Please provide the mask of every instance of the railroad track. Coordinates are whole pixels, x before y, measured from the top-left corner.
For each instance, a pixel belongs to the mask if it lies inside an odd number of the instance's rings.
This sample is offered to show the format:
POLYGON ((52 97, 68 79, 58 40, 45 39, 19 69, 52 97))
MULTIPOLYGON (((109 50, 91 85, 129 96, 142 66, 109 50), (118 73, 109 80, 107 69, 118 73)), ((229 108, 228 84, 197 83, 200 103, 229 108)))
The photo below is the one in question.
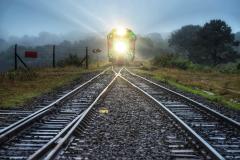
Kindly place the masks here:
POLYGON ((170 117, 166 115, 164 111, 159 109, 158 104, 154 103, 147 97, 141 94, 126 81, 119 76, 116 82, 108 92, 107 96, 102 99, 98 104, 94 106, 90 112, 78 126, 75 133, 71 138, 66 148, 62 147, 55 159, 126 159, 204 159, 211 159, 206 150, 200 147, 197 149, 185 133, 186 131, 170 117))
POLYGON ((4 132, 5 127, 7 127, 16 122, 24 118, 41 109, 47 106, 63 96, 75 88, 79 87, 79 83, 84 83, 82 82, 87 81, 96 75, 94 72, 94 74, 86 73, 88 74, 84 74, 80 82, 77 80, 73 82, 69 85, 62 87, 61 88, 54 91, 55 92, 48 93, 44 95, 39 99, 34 100, 30 105, 27 105, 20 108, 8 109, 4 109, 0 110, 0 135, 3 131, 4 132))
POLYGON ((26 111, 22 110, 12 109, 12 110, 11 110, 4 109, 0 110, 0 134, 4 128, 9 126, 10 125, 23 118, 28 116, 29 115, 33 113, 33 111, 29 110, 26 111))
POLYGON ((92 103, 87 103, 81 111, 71 106, 72 100, 63 103, 63 107, 58 107, 62 109, 54 110, 39 121, 36 121, 33 126, 29 127, 8 141, 1 145, 0 152, 1 159, 11 157, 16 159, 21 158, 38 159, 42 158, 46 159, 87 158, 98 159, 95 157, 107 159, 124 157, 137 155, 141 158, 146 158, 141 156, 146 155, 150 159, 156 158, 169 159, 239 159, 239 123, 232 120, 212 110, 207 108, 201 104, 161 86, 121 68, 117 73, 112 69, 115 75, 110 82, 95 99, 92 103), (118 136, 118 132, 114 133, 114 127, 119 121, 104 121, 99 114, 99 108, 102 101, 106 101, 101 105, 121 105, 110 108, 115 115, 110 116, 119 118, 120 122, 131 126, 127 130, 120 131, 125 127, 120 125, 119 131, 122 138, 119 142, 122 145, 119 152, 111 149, 115 148, 114 144, 109 144, 103 141, 99 142, 99 138, 93 137, 108 131, 108 134, 104 134, 102 138, 107 138, 107 141, 111 141, 118 136), (38 140, 34 143, 35 138, 40 136, 32 136, 31 132, 40 134, 45 121, 49 122, 52 127, 62 123, 57 121, 52 123, 51 119, 56 120, 56 112, 69 110, 76 113, 75 118, 57 113, 65 122, 65 127, 57 131, 55 127, 52 132, 48 127, 40 139, 48 137, 50 138, 40 146, 38 140), (136 154, 135 149, 133 144, 135 143, 135 147, 142 143, 134 141, 135 138, 129 138, 135 142, 129 143, 123 139, 129 140, 128 136, 135 135, 134 131, 139 129, 140 136, 147 139, 143 143, 150 141, 155 144, 158 138, 163 140, 161 142, 152 146, 149 144, 139 149, 141 154, 136 154), (122 89, 109 93, 119 79, 125 83, 122 89), (125 104, 120 100, 114 101, 111 100, 122 96, 126 94, 123 100, 128 101, 125 104), (108 150, 103 150, 105 145, 101 146, 102 142, 107 144, 108 150), (105 127, 105 131, 98 132, 99 127, 105 127), (134 96, 133 90, 128 89, 133 88, 139 94, 134 96), (132 123, 136 125, 134 130, 131 129, 132 123), (98 145, 99 153, 94 152, 98 145), (130 147, 130 151, 122 149, 130 147), (117 153, 121 153, 123 155, 118 157, 117 153), (147 120, 143 122, 139 117, 147 120), (94 144, 96 148, 91 148, 94 144), (26 148, 32 148, 27 151, 26 148), (35 125, 41 123, 40 126, 35 125), (41 130, 33 130, 37 128, 41 130), (32 147, 29 147, 29 142, 32 147), (126 131, 127 135, 124 135, 126 131), (149 139, 148 135, 151 135, 149 139))
MULTIPOLYGON (((39 105, 34 105, 30 108, 24 109, 4 109, 0 110, 0 134, 4 132, 8 126, 9 126, 14 123, 15 123, 20 120, 32 114, 38 110, 39 110, 55 101, 53 100, 42 100, 44 101, 38 104, 39 105)), ((54 96, 55 98, 55 100, 61 97, 67 93, 65 92, 62 92, 58 93, 54 96)), ((53 96, 52 98, 54 99, 53 96)))
MULTIPOLYGON (((159 158, 166 159, 225 159, 221 155, 196 133, 180 119, 171 112, 153 97, 129 81, 118 73, 117 75, 105 90, 99 96, 89 108, 85 111, 67 134, 59 140, 55 142, 55 147, 52 147, 51 151, 46 154, 46 151, 42 150, 41 155, 45 155, 45 159, 53 159, 56 155, 56 159, 68 159, 87 158, 96 159, 100 158, 107 159, 125 157, 126 155, 122 150, 115 152, 111 150, 114 144, 108 144, 108 150, 102 151, 98 154, 95 153, 95 149, 90 147, 95 144, 102 149, 101 143, 105 143, 103 139, 99 144, 99 139, 95 137, 93 132, 97 131, 99 126, 95 124, 91 126, 91 122, 100 122, 107 130, 117 123, 117 120, 110 121, 110 125, 106 124, 106 122, 102 122, 94 118, 97 117, 96 113, 97 101, 101 98, 105 97, 113 85, 115 81, 119 78, 128 84, 127 88, 132 87, 138 92, 142 93, 144 97, 135 97, 131 98, 128 91, 123 92, 115 91, 110 95, 120 96, 122 94, 126 94, 126 97, 122 101, 125 99, 136 103, 129 106, 124 106, 128 104, 122 104, 121 100, 117 101, 121 105, 126 107, 122 110, 126 115, 120 116, 118 111, 115 113, 118 118, 129 120, 129 118, 139 116, 143 118, 146 116, 151 119, 144 121, 147 125, 141 131, 143 136, 147 137, 149 133, 151 136, 152 131, 145 133, 144 132, 149 129, 155 128, 154 132, 161 130, 164 134, 165 130, 170 130, 170 132, 165 133, 165 137, 159 137, 159 133, 154 136, 153 142, 159 138, 164 140, 162 145, 162 149, 156 151, 156 144, 149 148, 141 148, 141 151, 145 152, 149 159, 159 158), (155 109, 149 116, 145 111, 140 113, 144 115, 139 114, 139 110, 134 112, 136 115, 127 115, 129 113, 133 113, 126 110, 134 106, 138 109, 141 108, 142 110, 147 109, 149 104, 146 104, 141 107, 138 103, 145 102, 146 99, 150 100, 156 107, 157 105, 158 113, 155 109), (163 126, 157 123, 154 127, 149 125, 153 122, 168 120, 168 122, 163 126), (83 139, 87 134, 91 135, 88 140, 83 139), (158 116, 154 118, 154 114, 155 112, 158 116), (154 151, 154 155, 148 153, 154 151), (121 151, 122 156, 117 155, 121 151), (114 155, 110 154, 108 158, 109 153, 113 153, 114 155), (87 144, 92 141, 94 143, 87 144)), ((115 138, 118 134, 118 131, 114 134, 111 128, 109 133, 103 135, 108 138, 107 142, 115 138), (111 134, 115 135, 115 137, 109 138, 111 134)), ((123 135, 122 139, 118 142, 124 145, 119 149, 128 148, 127 144, 128 140, 126 142, 127 137, 123 135)), ((110 97, 107 101, 116 104, 116 100, 112 102, 113 97, 110 97)), ((136 121, 131 120, 124 123, 130 125, 136 121)), ((137 148, 132 147, 132 143, 129 143, 130 149, 132 151, 137 148)), ((140 121, 136 127, 141 129, 141 118, 140 121)), ((127 155, 136 156, 133 152, 127 155)), ((111 109, 117 109, 117 105, 111 109)), ((106 133, 103 129, 100 133, 106 133)), ((121 130, 123 126, 117 129, 121 130)), ((129 130, 125 130, 128 134, 129 130)), ((130 126, 130 133, 132 130, 130 126)), ((142 154, 138 157, 141 158, 142 154)))
POLYGON ((69 92, 49 105, 7 127, 1 132, 0 139, 0 159, 35 159, 39 158, 39 150, 50 147, 49 143, 53 142, 66 133, 72 126, 81 116, 86 109, 93 103, 95 99, 108 85, 114 77, 116 77, 110 69, 107 69, 102 72, 88 81, 69 92))
POLYGON ((189 128, 189 132, 195 137, 199 137, 198 143, 202 143, 204 146, 209 148, 209 149, 217 159, 240 159, 240 123, 229 118, 211 109, 206 106, 191 99, 183 95, 164 87, 149 80, 145 78, 135 74, 131 72, 125 68, 122 72, 123 77, 124 77, 134 84, 134 86, 146 94, 148 94, 153 99, 173 117, 182 124, 185 128, 189 128))

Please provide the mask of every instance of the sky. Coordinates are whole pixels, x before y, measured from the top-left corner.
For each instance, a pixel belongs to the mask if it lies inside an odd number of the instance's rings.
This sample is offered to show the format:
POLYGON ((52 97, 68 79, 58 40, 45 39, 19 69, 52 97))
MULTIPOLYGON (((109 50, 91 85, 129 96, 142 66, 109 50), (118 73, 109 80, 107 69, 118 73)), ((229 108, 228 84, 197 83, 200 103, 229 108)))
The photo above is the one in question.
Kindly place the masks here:
POLYGON ((82 33, 95 33, 102 35, 119 25, 130 28, 138 34, 145 34, 154 32, 165 33, 171 32, 179 28, 184 25, 193 24, 197 24, 202 25, 206 22, 212 19, 221 19, 227 22, 232 28, 234 32, 240 31, 240 0, 0 0, 0 38, 6 38, 10 36, 19 36, 28 35, 35 36, 44 31, 56 34, 64 34, 75 31, 82 33))

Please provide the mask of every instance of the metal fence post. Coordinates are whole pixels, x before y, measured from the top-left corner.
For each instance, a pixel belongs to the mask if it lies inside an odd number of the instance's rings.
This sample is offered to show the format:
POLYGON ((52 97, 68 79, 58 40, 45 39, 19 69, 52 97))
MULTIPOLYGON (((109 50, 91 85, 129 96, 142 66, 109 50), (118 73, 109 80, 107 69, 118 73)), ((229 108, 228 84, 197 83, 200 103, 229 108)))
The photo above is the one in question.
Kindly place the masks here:
POLYGON ((53 58, 52 65, 54 69, 55 67, 55 45, 53 45, 53 58))
POLYGON ((86 47, 86 69, 88 69, 88 47, 86 47))
POLYGON ((17 62, 17 44, 15 44, 14 55, 14 62, 15 66, 14 67, 16 71, 18 67, 17 62))
POLYGON ((99 67, 99 53, 97 53, 97 67, 99 67))

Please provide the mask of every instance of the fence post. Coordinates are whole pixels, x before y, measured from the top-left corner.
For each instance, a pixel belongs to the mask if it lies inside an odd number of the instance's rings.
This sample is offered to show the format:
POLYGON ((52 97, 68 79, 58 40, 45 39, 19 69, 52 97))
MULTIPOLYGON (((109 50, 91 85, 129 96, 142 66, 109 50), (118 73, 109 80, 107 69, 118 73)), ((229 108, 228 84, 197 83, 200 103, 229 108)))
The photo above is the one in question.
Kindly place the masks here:
POLYGON ((53 45, 53 58, 52 65, 54 69, 55 67, 55 45, 53 45))
POLYGON ((15 67, 14 67, 16 71, 18 67, 17 64, 17 44, 15 44, 14 55, 14 61, 15 67))
POLYGON ((86 69, 88 69, 88 47, 86 47, 86 69))
POLYGON ((97 53, 97 67, 99 67, 99 53, 97 53))

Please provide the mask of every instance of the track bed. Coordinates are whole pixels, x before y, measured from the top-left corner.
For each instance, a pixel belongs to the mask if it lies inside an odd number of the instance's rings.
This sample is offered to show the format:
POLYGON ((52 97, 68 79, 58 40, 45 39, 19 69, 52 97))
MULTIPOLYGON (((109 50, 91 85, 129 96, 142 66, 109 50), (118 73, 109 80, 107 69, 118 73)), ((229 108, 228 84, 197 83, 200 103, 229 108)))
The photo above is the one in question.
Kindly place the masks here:
POLYGON ((130 87, 122 80, 118 79, 117 81, 104 99, 93 109, 93 113, 90 119, 85 125, 86 127, 80 126, 67 147, 60 152, 56 158, 57 159, 138 159, 175 159, 179 158, 190 159, 204 159, 204 157, 200 151, 195 150, 194 146, 187 140, 187 138, 178 127, 179 126, 162 112, 157 105, 149 101, 142 95, 130 87))

